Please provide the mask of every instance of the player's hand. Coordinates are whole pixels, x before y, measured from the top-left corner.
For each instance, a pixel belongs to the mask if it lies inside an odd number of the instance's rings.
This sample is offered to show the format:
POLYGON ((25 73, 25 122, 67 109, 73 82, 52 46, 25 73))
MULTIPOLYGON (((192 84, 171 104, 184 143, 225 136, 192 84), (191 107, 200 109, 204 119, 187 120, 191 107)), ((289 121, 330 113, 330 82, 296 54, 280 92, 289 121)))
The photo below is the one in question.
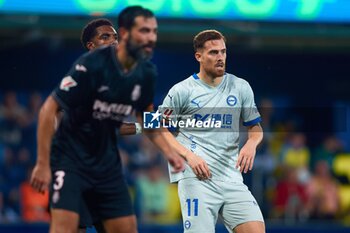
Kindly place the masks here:
POLYGON ((48 190, 49 185, 51 181, 51 170, 49 165, 36 164, 32 172, 31 178, 30 182, 32 187, 37 191, 43 194, 44 194, 45 190, 48 190))
POLYGON ((248 170, 252 170, 254 162, 254 160, 256 152, 256 146, 247 142, 241 149, 239 153, 238 160, 236 164, 236 168, 240 170, 240 172, 248 173, 248 170))
POLYGON ((208 166, 205 160, 190 151, 188 151, 185 157, 189 166, 190 166, 197 177, 201 180, 205 180, 211 178, 211 174, 208 166))
POLYGON ((177 173, 183 171, 185 168, 185 162, 183 158, 179 155, 175 154, 171 154, 173 155, 167 156, 167 158, 169 162, 172 167, 171 173, 177 173))

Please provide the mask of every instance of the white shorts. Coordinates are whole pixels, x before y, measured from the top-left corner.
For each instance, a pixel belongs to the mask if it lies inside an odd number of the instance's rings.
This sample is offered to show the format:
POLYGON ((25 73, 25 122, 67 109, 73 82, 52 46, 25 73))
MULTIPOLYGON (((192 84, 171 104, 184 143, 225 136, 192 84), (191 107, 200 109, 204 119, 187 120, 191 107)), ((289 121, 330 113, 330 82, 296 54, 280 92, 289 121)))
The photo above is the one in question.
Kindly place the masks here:
POLYGON ((251 221, 259 221, 264 222, 262 214, 258 205, 255 199, 244 183, 235 183, 212 180, 201 181, 196 178, 187 178, 179 181, 178 184, 178 192, 180 201, 183 220, 184 232, 189 233, 215 233, 215 226, 219 215, 229 232, 232 232, 235 227, 240 224, 251 221))

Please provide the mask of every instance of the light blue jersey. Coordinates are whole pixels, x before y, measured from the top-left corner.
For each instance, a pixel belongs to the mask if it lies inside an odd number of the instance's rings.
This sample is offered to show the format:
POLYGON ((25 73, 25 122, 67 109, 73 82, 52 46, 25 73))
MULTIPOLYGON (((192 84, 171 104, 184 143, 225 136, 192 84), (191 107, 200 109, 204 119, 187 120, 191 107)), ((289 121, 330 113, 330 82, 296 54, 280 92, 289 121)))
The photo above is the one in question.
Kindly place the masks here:
MULTIPOLYGON (((209 123, 202 127, 202 124, 191 127, 178 127, 177 130, 176 138, 181 144, 195 153, 206 161, 212 174, 212 179, 227 182, 243 182, 242 176, 239 170, 235 168, 238 156, 239 148, 239 128, 241 120, 244 126, 249 126, 257 124, 261 121, 260 115, 255 104, 253 92, 248 82, 229 73, 225 73, 224 77, 219 85, 215 87, 210 86, 205 83, 195 74, 173 86, 167 95, 160 107, 160 111, 167 117, 175 121, 190 119, 209 123)), ((191 168, 187 164, 185 171, 175 174, 170 172, 170 178, 171 182, 176 182, 184 178, 196 177, 191 168)))

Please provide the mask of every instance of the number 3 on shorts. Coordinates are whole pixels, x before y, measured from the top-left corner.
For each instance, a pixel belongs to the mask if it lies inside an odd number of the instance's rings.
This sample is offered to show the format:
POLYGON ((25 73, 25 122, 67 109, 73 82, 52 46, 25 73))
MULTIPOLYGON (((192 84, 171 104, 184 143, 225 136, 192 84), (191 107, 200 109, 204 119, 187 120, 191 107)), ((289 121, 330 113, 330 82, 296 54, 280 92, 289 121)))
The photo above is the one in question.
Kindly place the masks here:
POLYGON ((186 199, 188 210, 188 216, 191 216, 191 202, 193 202, 194 216, 198 216, 198 199, 196 198, 194 199, 186 199))
POLYGON ((54 190, 56 190, 56 191, 61 189, 64 183, 64 179, 65 173, 64 171, 56 171, 55 174, 56 177, 55 182, 53 186, 54 190))

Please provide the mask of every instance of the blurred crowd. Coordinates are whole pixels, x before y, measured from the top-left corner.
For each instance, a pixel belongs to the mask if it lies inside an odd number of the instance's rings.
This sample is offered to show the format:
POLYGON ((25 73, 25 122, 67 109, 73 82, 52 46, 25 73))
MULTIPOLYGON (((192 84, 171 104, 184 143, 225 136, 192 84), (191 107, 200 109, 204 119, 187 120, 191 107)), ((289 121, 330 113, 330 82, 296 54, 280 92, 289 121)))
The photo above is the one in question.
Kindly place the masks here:
MULTIPOLYGON (((281 221, 286 223, 305 222, 317 220, 329 220, 350 223, 350 154, 344 149, 347 142, 341 141, 334 133, 325 134, 319 144, 310 143, 308 135, 291 122, 288 118, 279 119, 276 115, 273 101, 267 99, 258 104, 262 115, 265 134, 264 140, 257 153, 253 171, 244 177, 260 205, 266 220, 281 221)), ((38 92, 28 93, 23 93, 8 91, 0 97, 0 223, 27 222, 49 222, 48 205, 48 194, 43 195, 35 192, 29 185, 29 179, 36 157, 36 129, 38 112, 43 101, 43 94, 38 92)), ((145 137, 138 135, 120 137, 120 152, 124 165, 124 170, 134 202, 136 212, 140 222, 148 224, 175 224, 181 221, 180 205, 177 196, 177 186, 169 183, 167 165, 162 156, 145 137)))

